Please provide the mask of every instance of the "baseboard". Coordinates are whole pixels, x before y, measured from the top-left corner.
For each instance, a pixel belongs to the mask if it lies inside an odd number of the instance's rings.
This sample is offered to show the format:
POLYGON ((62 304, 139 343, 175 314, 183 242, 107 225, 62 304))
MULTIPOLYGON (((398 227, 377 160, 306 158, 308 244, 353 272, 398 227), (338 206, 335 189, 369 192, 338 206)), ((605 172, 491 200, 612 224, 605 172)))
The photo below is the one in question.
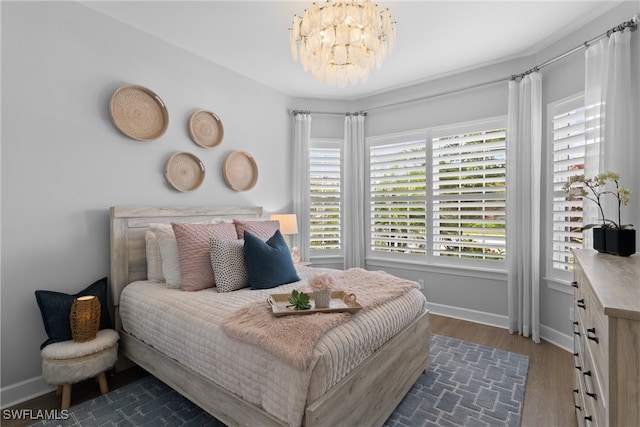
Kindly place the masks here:
POLYGON ((40 396, 55 390, 57 388, 48 384, 41 375, 21 382, 9 385, 0 389, 0 395, 1 409, 5 409, 40 396))
MULTIPOLYGON (((508 329, 508 317, 505 316, 457 307, 433 303, 428 303, 428 308, 432 313, 440 315, 504 329, 508 329)), ((540 325, 540 337, 546 341, 563 349, 569 352, 573 352, 573 337, 563 333, 544 325, 540 325)))
POLYGON ((428 302, 427 305, 429 309, 432 313, 444 316, 472 322, 504 329, 508 329, 508 320, 507 316, 500 315, 452 306, 428 302))
POLYGON ((540 325, 540 334, 542 338, 546 341, 559 347, 571 353, 575 352, 573 351, 573 336, 568 335, 563 333, 544 325, 540 325))

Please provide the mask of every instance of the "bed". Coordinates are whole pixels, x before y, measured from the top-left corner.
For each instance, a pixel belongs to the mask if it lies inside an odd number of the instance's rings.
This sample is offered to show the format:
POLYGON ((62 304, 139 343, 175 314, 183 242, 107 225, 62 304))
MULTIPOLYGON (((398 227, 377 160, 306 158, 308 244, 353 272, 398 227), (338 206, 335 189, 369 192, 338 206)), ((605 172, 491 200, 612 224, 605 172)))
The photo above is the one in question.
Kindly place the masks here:
MULTIPOLYGON (((205 222, 213 219, 260 219, 263 213, 261 207, 197 207, 175 208, 141 207, 111 207, 110 212, 110 233, 111 255, 110 287, 115 311, 116 326, 121 336, 120 352, 123 357, 140 366, 201 407, 227 425, 268 426, 298 425, 313 426, 357 425, 382 425, 420 375, 427 370, 429 363, 428 311, 423 306, 417 311, 415 302, 398 298, 394 303, 410 305, 417 312, 404 320, 396 333, 363 353, 362 360, 358 359, 342 373, 326 372, 339 365, 325 360, 341 360, 341 356, 331 355, 330 344, 348 330, 366 327, 366 323, 360 325, 352 319, 334 328, 319 340, 314 349, 314 364, 304 373, 295 373, 293 383, 300 382, 308 390, 301 396, 302 414, 299 418, 286 415, 299 412, 298 407, 281 413, 278 409, 285 400, 298 393, 278 397, 278 392, 288 386, 286 362, 275 360, 264 350, 228 337, 211 337, 215 344, 207 343, 209 329, 200 327, 199 350, 185 350, 187 354, 209 352, 215 369, 234 352, 252 355, 251 365, 263 371, 243 374, 249 378, 269 373, 248 390, 233 388, 246 386, 246 380, 238 379, 239 385, 229 384, 235 375, 231 373, 217 377, 212 366, 203 367, 179 351, 172 353, 171 346, 164 342, 179 339, 157 331, 147 336, 143 333, 144 328, 126 320, 130 326, 124 328, 121 313, 128 319, 134 311, 152 313, 152 306, 137 306, 132 301, 146 301, 151 294, 171 302, 167 307, 190 307, 182 311, 199 312, 197 307, 215 305, 216 291, 184 292, 148 282, 145 237, 152 223, 188 223, 205 222), (191 298, 188 294, 200 294, 198 303, 181 302, 183 298, 191 298), (265 399, 274 401, 266 404, 265 399)), ((218 317, 225 317, 249 301, 266 304, 265 291, 242 290, 229 293, 220 307, 218 317)), ((300 279, 306 280, 320 268, 296 266, 300 279)), ((395 313, 392 305, 386 303, 367 312, 366 316, 374 316, 386 311, 395 313)), ((272 292, 289 292, 296 284, 275 288, 272 292)), ((155 325, 162 323, 162 309, 153 315, 155 325)), ((197 323, 184 329, 191 331, 199 328, 197 323)), ((233 363, 250 363, 233 360, 233 363)), ((349 342, 344 347, 356 345, 349 342)))

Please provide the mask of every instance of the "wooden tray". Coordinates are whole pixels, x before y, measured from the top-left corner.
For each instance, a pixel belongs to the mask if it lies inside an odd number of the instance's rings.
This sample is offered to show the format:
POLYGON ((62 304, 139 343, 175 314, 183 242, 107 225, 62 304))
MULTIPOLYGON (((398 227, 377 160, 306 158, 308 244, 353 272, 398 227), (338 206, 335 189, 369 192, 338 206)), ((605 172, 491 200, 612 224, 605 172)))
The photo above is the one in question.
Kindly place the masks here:
POLYGON ((272 308, 273 314, 277 317, 289 315, 304 315, 316 313, 349 312, 354 313, 362 309, 362 306, 357 302, 355 294, 348 294, 343 291, 333 291, 331 294, 331 300, 328 308, 316 308, 313 292, 309 292, 309 296, 311 308, 307 310, 296 310, 292 307, 287 307, 291 304, 287 301, 291 293, 279 294, 270 294, 267 300, 272 308))

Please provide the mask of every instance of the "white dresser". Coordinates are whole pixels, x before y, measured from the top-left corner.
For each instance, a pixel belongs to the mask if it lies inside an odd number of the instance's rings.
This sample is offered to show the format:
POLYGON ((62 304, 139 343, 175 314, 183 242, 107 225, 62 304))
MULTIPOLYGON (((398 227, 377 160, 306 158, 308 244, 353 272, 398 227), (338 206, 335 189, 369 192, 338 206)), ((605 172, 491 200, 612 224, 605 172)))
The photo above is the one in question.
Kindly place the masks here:
POLYGON ((574 276, 574 365, 575 379, 573 392, 578 426, 626 426, 635 427, 640 426, 640 255, 621 257, 599 253, 593 250, 579 249, 573 251, 575 257, 574 276))

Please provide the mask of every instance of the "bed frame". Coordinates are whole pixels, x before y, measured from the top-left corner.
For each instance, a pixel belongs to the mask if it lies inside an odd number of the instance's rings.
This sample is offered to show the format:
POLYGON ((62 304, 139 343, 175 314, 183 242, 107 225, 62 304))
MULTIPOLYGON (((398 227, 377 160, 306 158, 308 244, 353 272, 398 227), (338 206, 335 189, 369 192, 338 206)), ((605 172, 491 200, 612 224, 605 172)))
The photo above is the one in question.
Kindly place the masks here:
MULTIPOLYGON (((130 283, 137 280, 146 280, 146 261, 144 236, 149 223, 192 222, 207 220, 213 217, 240 218, 260 218, 264 210, 259 207, 198 207, 176 208, 141 207, 137 208, 121 207, 111 207, 110 212, 110 233, 111 255, 110 286, 115 312, 116 326, 120 334, 120 349, 121 355, 143 368, 229 426, 284 426, 283 422, 259 408, 161 353, 122 330, 118 310, 120 293, 130 283)), ((421 374, 427 370, 429 365, 429 351, 428 312, 425 312, 379 349, 321 397, 307 405, 303 422, 305 426, 363 425, 381 426, 393 411, 421 374)))

